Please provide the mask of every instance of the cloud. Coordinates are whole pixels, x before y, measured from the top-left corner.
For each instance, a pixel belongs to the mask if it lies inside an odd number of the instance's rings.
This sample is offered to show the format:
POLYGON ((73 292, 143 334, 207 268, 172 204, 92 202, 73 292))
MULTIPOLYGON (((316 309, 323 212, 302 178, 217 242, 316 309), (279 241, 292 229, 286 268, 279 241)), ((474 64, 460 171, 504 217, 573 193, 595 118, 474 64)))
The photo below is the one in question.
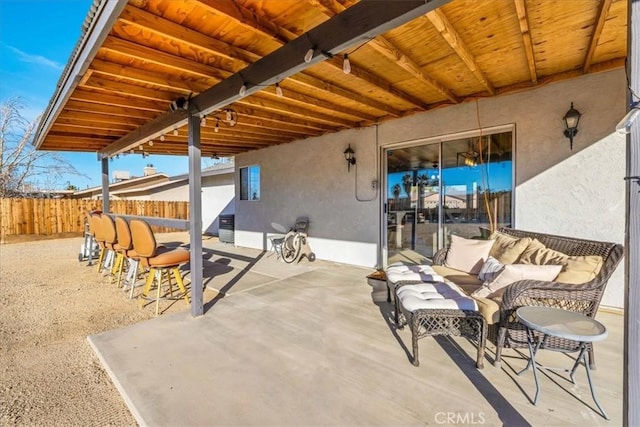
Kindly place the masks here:
POLYGON ((22 62, 32 63, 33 64, 40 65, 52 68, 59 71, 63 70, 63 65, 55 61, 51 60, 39 55, 33 55, 29 54, 11 46, 7 47, 14 52, 22 62))

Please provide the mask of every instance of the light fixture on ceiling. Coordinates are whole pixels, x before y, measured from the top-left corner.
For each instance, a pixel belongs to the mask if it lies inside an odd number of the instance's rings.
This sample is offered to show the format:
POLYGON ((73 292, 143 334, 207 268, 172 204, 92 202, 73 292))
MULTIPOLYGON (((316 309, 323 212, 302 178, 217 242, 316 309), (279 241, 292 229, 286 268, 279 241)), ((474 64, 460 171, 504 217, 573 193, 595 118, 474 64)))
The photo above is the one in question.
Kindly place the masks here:
POLYGON ((160 141, 165 141, 165 136, 166 135, 162 134, 160 136, 160 141))
POLYGON ((466 152, 457 152, 457 166, 464 165, 464 166, 475 167, 478 163, 479 157, 479 153, 472 151, 466 152))
POLYGON ((343 72, 346 74, 350 74, 351 72, 351 66, 348 54, 344 54, 343 65, 343 72))
POLYGON ((143 145, 139 145, 138 149, 142 151, 143 149, 143 145))
POLYGON ((638 118, 640 115, 640 101, 636 101, 632 103, 628 112, 616 126, 616 131, 622 134, 627 134, 631 132, 631 128, 633 124, 638 118))
POLYGON ((345 160, 347 161, 348 167, 348 172, 350 172, 350 166, 356 164, 356 159, 354 155, 355 154, 354 150, 350 147, 350 143, 347 148, 344 152, 345 160))
POLYGON ((239 96, 244 97, 246 94, 247 89, 247 85, 244 81, 243 83, 239 90, 239 96))
POLYGON ((200 125, 202 126, 206 126, 206 115, 202 115, 201 118, 200 125))
POLYGON ((150 140, 148 143, 149 146, 153 146, 154 144, 153 140, 150 140))
POLYGON ((304 57, 304 61, 307 63, 310 63, 313 58, 313 56, 315 51, 315 47, 311 47, 313 48, 308 49, 304 57))
POLYGON ((565 125, 564 136, 570 139, 570 149, 572 149, 573 143, 573 139, 578 131, 578 126, 581 114, 578 110, 573 107, 573 103, 572 101, 570 108, 567 112, 563 118, 565 125))
POLYGON ((226 108, 209 114, 215 121, 214 132, 218 133, 220 128, 220 123, 224 124, 229 127, 233 127, 237 125, 238 119, 238 113, 234 110, 230 108, 226 108))
POLYGON ((283 97, 283 92, 282 88, 281 88, 279 83, 275 83, 275 92, 278 97, 283 97))
POLYGON ((176 128, 173 129, 173 134, 174 136, 178 136, 178 129, 176 128))
POLYGON ((170 103, 170 111, 174 111, 182 109, 183 110, 187 110, 189 105, 189 100, 183 97, 180 97, 170 103))

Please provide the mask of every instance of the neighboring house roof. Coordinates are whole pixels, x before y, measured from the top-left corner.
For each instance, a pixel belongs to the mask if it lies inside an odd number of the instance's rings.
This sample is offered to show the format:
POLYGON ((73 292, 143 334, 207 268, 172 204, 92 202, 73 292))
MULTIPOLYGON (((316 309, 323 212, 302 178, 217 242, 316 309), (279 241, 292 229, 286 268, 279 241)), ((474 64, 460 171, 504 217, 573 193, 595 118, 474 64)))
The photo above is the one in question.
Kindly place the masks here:
MULTIPOLYGON (((147 194, 181 186, 188 186, 189 174, 184 174, 170 177, 168 181, 152 184, 148 186, 113 192, 114 196, 119 196, 121 197, 147 194)), ((202 170, 201 175, 202 177, 215 176, 234 173, 234 167, 232 164, 231 167, 221 168, 210 168, 202 170)))
MULTIPOLYGON (((119 197, 149 194, 182 185, 188 185, 189 174, 178 175, 170 177, 163 173, 146 176, 109 184, 109 191, 112 196, 119 197), (126 183, 131 183, 135 181, 134 185, 125 186, 126 183), (153 180, 150 179, 144 180, 144 178, 153 178, 153 180)), ((203 169, 201 173, 202 177, 214 176, 234 173, 235 168, 232 162, 229 166, 219 167, 219 166, 203 169)), ((95 187, 74 193, 74 197, 88 197, 101 194, 101 187, 95 187)))
MULTIPOLYGON (((168 181, 170 178, 166 173, 158 173, 156 174, 133 178, 116 182, 109 183, 109 189, 110 193, 114 193, 120 190, 121 191, 126 189, 146 187, 146 186, 168 181)), ((102 193, 102 185, 75 192, 72 197, 79 198, 91 197, 102 193)))

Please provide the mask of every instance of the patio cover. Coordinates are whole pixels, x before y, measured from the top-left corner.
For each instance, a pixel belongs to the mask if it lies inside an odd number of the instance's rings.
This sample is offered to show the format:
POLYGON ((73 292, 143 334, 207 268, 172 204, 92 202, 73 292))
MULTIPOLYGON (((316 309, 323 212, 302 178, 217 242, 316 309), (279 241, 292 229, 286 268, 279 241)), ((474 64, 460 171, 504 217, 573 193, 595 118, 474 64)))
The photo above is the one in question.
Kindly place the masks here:
MULTIPOLYGON (((227 156, 351 128, 361 127, 439 107, 522 90, 585 74, 623 67, 627 51, 627 18, 630 7, 637 9, 631 18, 638 39, 639 0, 532 1, 526 0, 476 1, 472 0, 380 1, 330 0, 282 1, 244 0, 132 0, 125 2, 94 0, 82 32, 34 138, 38 150, 97 152, 103 168, 103 184, 108 184, 108 157, 123 154, 189 154, 192 216, 192 268, 197 271, 201 248, 196 231, 200 225, 200 156, 227 156), (189 100, 188 108, 171 110, 172 103, 182 97, 189 100), (227 121, 226 109, 234 110, 227 121), (348 57, 351 69, 343 68, 348 57)), ((637 351, 640 341, 636 334, 632 341, 636 377, 631 379, 632 390, 639 392, 637 351)), ((640 234, 638 218, 631 218, 635 244, 640 234)), ((192 314, 202 313, 201 298, 194 298, 192 314)), ((632 281, 638 278, 637 265, 631 264, 632 281)), ((629 151, 637 176, 637 155, 629 151)), ((639 75, 637 57, 631 69, 639 75)), ((640 420, 637 410, 628 421, 640 420)), ((637 292, 627 297, 638 303, 637 292)), ((637 196, 631 199, 635 206, 639 205, 637 196)))

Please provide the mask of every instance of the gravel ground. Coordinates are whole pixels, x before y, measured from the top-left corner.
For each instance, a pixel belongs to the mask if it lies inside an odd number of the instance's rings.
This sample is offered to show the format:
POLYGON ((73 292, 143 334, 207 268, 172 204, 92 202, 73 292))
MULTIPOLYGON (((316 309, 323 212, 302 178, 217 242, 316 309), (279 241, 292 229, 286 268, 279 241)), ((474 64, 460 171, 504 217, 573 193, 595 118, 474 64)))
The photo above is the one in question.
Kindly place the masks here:
MULTIPOLYGON (((125 403, 87 342, 88 335, 121 327, 154 317, 152 306, 141 309, 136 300, 128 300, 123 292, 110 284, 108 278, 98 274, 95 265, 91 267, 77 260, 83 238, 62 239, 0 245, 0 425, 71 426, 112 425, 125 426, 137 424, 125 403)), ((177 240, 172 234, 158 235, 158 241, 177 240)))

